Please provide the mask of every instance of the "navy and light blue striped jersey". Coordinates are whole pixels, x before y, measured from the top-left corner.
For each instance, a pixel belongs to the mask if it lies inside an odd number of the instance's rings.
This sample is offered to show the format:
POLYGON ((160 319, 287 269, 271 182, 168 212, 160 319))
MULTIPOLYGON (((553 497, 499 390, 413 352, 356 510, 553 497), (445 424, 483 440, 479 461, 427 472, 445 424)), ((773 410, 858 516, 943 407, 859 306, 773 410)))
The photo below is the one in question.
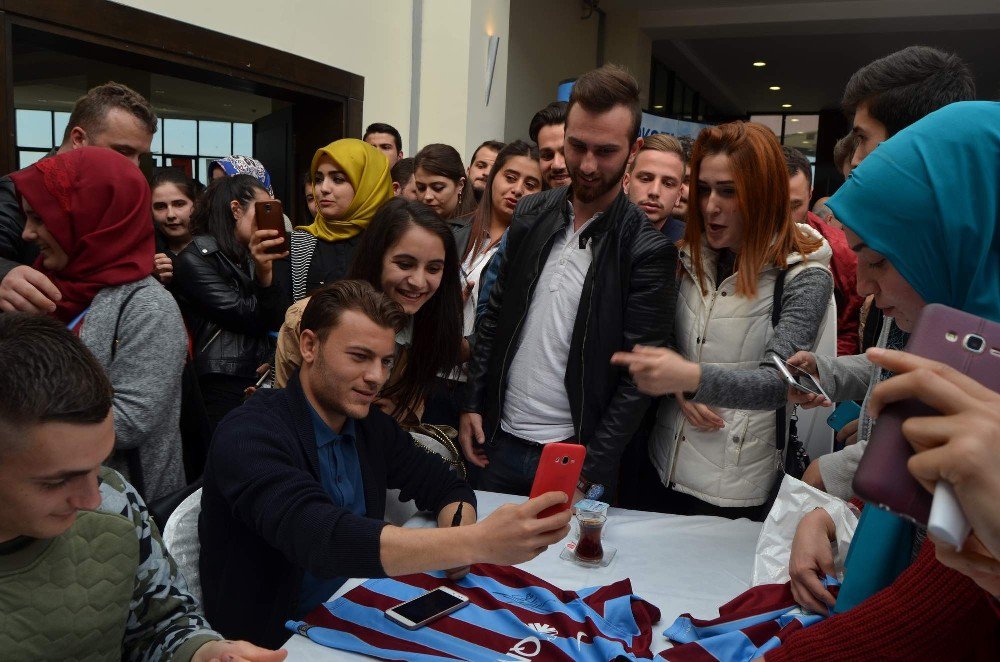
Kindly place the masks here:
POLYGON ((634 595, 628 578, 607 586, 566 592, 518 568, 480 564, 473 566, 469 574, 457 582, 448 581, 441 572, 370 580, 310 613, 304 621, 288 621, 287 628, 325 646, 385 659, 418 662, 433 660, 498 660, 502 662, 565 660, 595 661, 651 659, 652 625, 660 619, 658 608, 634 595), (409 630, 384 616, 384 610, 445 584, 470 598, 470 605, 416 630, 409 630))

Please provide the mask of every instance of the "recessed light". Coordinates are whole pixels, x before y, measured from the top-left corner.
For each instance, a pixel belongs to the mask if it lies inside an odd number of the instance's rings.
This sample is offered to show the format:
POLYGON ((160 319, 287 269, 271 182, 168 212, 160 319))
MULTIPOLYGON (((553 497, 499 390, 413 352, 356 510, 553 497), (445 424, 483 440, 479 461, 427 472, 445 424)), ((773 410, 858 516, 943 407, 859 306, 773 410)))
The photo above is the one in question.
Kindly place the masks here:
POLYGON ((792 104, 790 104, 786 103, 781 105, 782 108, 791 108, 792 106, 792 104))
POLYGON ((653 108, 656 109, 663 109, 664 107, 664 105, 654 105, 653 108))
POLYGON ((790 122, 799 122, 799 119, 797 118, 792 118, 791 117, 790 122))
POLYGON ((757 61, 753 62, 753 67, 762 67, 766 66, 766 62, 762 61, 757 61))
POLYGON ((769 90, 774 91, 780 91, 781 89, 781 87, 776 85, 769 87, 769 90))

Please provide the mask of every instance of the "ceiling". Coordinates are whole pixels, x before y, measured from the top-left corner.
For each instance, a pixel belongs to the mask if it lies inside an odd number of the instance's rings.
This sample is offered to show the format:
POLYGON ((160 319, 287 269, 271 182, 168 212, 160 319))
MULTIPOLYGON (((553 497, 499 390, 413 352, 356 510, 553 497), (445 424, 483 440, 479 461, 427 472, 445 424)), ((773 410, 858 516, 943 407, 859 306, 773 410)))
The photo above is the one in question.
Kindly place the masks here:
POLYGON ((809 112, 838 107, 843 88, 853 72, 871 61, 912 44, 923 44, 959 54, 973 70, 980 99, 1000 98, 1000 0, 603 0, 601 4, 613 22, 616 11, 637 12, 642 29, 653 39, 652 54, 722 112, 737 115, 765 112, 809 112), (754 61, 767 62, 766 67, 752 67, 754 61), (781 86, 781 91, 770 91, 769 86, 781 86), (791 109, 783 109, 781 104, 791 104, 791 109))

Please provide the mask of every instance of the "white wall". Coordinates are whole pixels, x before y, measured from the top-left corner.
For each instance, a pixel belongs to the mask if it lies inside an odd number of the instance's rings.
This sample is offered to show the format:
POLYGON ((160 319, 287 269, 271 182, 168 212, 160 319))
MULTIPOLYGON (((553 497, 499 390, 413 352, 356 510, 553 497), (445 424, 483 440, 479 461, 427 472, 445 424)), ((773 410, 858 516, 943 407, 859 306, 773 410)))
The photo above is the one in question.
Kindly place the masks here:
POLYGON ((605 52, 605 62, 624 65, 636 78, 640 87, 640 98, 643 109, 649 107, 649 87, 651 69, 652 41, 641 29, 639 15, 634 12, 616 12, 608 14, 606 25, 605 52))
POLYGON ((559 80, 577 77, 595 66, 597 58, 597 13, 587 20, 581 20, 582 10, 580 0, 510 0, 510 46, 507 74, 507 99, 504 138, 509 141, 519 138, 528 139, 528 126, 533 115, 548 103, 555 100, 559 80))
POLYGON ((474 0, 470 27, 467 108, 466 147, 462 152, 466 162, 471 161, 473 150, 487 140, 504 140, 508 92, 508 58, 511 46, 509 24, 511 0, 474 0), (486 70, 489 36, 499 36, 499 45, 496 60, 489 104, 485 104, 486 70))
MULTIPOLYGON (((405 147, 410 120, 412 0, 322 0, 283 0, 279 3, 245 0, 116 0, 120 3, 298 55, 365 77, 363 124, 378 121, 390 123, 403 133, 405 147)), ((434 4, 440 0, 427 0, 426 4, 434 4)))

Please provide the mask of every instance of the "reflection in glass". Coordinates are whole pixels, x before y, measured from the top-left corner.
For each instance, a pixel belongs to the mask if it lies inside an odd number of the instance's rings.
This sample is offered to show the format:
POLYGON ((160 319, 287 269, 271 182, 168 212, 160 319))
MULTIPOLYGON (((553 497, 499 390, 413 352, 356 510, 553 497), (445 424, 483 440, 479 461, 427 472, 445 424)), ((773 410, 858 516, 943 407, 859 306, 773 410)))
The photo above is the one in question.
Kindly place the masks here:
POLYGON ((782 135, 782 115, 754 115, 750 117, 750 121, 761 124, 772 130, 772 131, 780 140, 782 135))
POLYGON ((788 115, 786 119, 784 144, 799 150, 808 157, 816 157, 816 142, 818 130, 819 119, 818 115, 788 115))
POLYGON ((52 127, 52 115, 50 111, 27 110, 20 109, 16 111, 16 130, 17 146, 24 147, 53 148, 52 127))

